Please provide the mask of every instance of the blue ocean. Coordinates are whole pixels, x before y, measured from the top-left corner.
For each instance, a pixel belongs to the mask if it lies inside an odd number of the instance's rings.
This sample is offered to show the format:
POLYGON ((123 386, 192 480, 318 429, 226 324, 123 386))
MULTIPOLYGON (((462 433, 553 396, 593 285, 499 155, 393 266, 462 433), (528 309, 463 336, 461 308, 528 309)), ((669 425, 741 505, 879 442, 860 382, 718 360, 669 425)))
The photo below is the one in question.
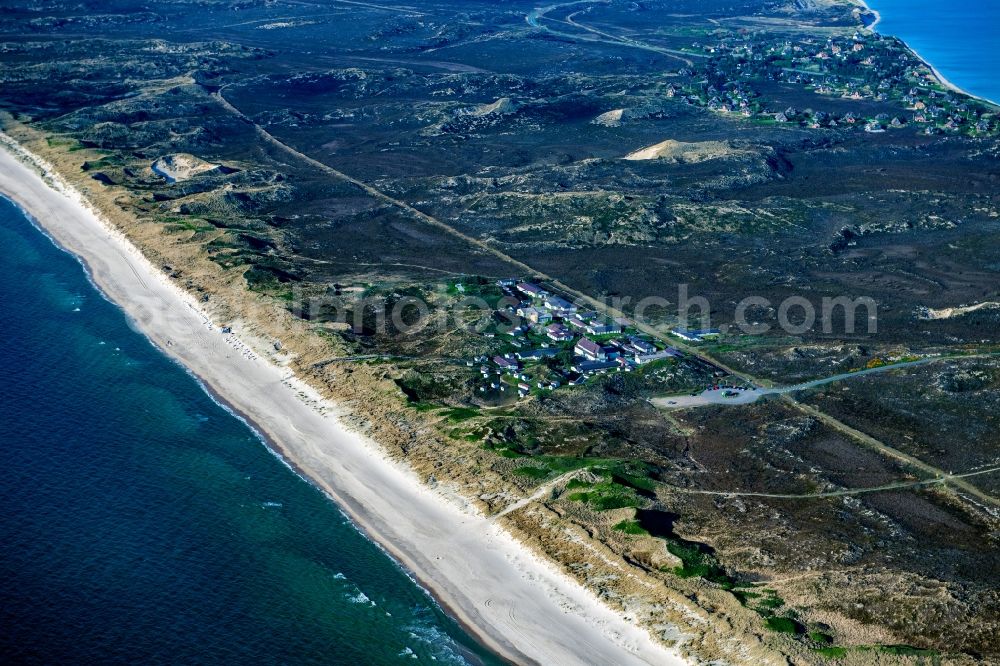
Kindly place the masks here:
POLYGON ((937 0, 869 0, 867 5, 881 13, 882 20, 875 28, 880 34, 896 36, 904 41, 955 85, 975 95, 1000 104, 1000 3, 995 0, 952 0, 948 3, 937 0))
POLYGON ((0 444, 4 453, 0 475, 0 650, 7 663, 224 664, 500 663, 451 620, 387 555, 357 531, 332 502, 270 453, 247 426, 215 403, 192 377, 130 328, 122 312, 99 295, 76 260, 57 248, 8 201, 0 198, 0 444))

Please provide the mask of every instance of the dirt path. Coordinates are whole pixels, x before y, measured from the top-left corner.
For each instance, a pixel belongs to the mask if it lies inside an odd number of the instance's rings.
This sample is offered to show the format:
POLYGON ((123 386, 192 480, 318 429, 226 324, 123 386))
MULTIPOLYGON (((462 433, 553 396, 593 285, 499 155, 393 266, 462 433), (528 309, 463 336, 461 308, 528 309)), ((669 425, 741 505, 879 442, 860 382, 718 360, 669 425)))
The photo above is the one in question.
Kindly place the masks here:
POLYGON ((856 429, 813 407, 794 400, 789 396, 784 396, 790 403, 807 414, 814 417, 838 431, 849 436, 856 441, 889 457, 893 458, 909 467, 925 473, 959 489, 981 501, 994 507, 1000 507, 1000 500, 987 493, 963 479, 973 474, 952 475, 917 458, 892 447, 869 435, 856 429))
POLYGON ((686 489, 671 487, 670 492, 686 494, 698 494, 728 497, 754 497, 788 499, 810 499, 848 496, 868 493, 907 489, 940 484, 961 482, 964 478, 992 473, 1000 472, 1000 467, 992 467, 987 469, 915 481, 896 482, 872 487, 839 490, 817 493, 795 494, 757 492, 747 491, 722 491, 691 489, 686 489))
POLYGON ((548 494, 557 486, 574 478, 584 472, 584 469, 578 469, 563 474, 545 483, 537 488, 533 494, 515 502, 490 518, 494 520, 506 515, 542 498, 548 494))

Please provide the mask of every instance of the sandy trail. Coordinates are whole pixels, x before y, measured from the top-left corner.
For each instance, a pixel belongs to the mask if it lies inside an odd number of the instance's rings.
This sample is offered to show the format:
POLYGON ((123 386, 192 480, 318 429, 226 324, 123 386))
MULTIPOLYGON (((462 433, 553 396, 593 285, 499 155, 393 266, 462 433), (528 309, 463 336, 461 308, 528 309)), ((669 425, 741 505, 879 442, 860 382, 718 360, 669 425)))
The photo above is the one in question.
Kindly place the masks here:
POLYGON ((456 617, 493 650, 516 663, 573 664, 682 664, 687 662, 589 593, 585 588, 516 542, 501 526, 422 483, 411 471, 385 458, 374 443, 343 425, 342 412, 284 369, 257 356, 234 336, 223 335, 199 309, 193 298, 174 285, 119 233, 111 230, 83 203, 78 194, 56 182, 57 192, 5 150, 0 150, 0 192, 17 202, 62 246, 83 260, 93 280, 160 349, 193 371, 211 391, 254 425, 284 457, 333 498, 370 535, 411 572, 456 617))

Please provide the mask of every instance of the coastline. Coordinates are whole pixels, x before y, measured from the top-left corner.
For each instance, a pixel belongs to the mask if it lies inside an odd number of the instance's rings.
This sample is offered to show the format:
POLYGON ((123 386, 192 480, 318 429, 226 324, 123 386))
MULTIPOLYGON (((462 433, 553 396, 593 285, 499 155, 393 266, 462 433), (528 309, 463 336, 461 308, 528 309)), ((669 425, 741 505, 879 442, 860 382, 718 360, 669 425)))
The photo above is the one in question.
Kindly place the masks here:
POLYGON ((873 15, 875 19, 872 23, 864 26, 867 30, 898 39, 930 70, 937 81, 944 87, 953 92, 995 107, 1000 107, 1000 101, 995 101, 972 93, 960 87, 952 82, 924 56, 903 39, 894 35, 880 33, 877 29, 878 24, 882 22, 881 12, 872 8, 866 0, 851 0, 865 11, 873 15))
POLYGON ((391 555, 485 646, 516 663, 553 663, 684 664, 678 652, 655 641, 649 633, 597 599, 591 592, 522 545, 494 521, 430 488, 408 469, 384 456, 375 443, 342 423, 343 411, 281 367, 233 347, 234 337, 221 335, 191 295, 177 287, 119 232, 107 225, 68 185, 12 140, 0 152, 0 192, 12 199, 55 242, 82 261, 92 281, 153 344, 192 373, 213 397, 253 427, 281 459, 330 496, 359 528, 391 555), (8 151, 19 151, 45 173, 49 183, 8 151))
POLYGON ((881 13, 879 11, 874 9, 868 4, 866 0, 853 0, 854 4, 858 5, 860 9, 874 16, 874 20, 872 23, 864 25, 865 29, 869 30, 873 32, 877 32, 875 29, 882 19, 881 13))

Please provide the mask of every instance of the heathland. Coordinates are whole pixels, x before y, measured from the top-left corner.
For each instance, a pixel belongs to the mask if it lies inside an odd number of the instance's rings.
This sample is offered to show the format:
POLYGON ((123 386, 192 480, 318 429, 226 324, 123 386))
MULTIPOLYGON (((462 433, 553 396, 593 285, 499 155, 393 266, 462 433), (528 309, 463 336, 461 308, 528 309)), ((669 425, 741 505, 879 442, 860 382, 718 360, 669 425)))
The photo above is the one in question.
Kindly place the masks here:
POLYGON ((973 661, 1000 656, 997 537, 1000 375, 998 348, 1000 233, 997 108, 946 87, 903 42, 867 31, 871 16, 856 3, 825 1, 575 2, 538 9, 530 3, 275 3, 222 1, 165 3, 138 12, 127 2, 46 5, 0 13, 3 130, 73 186, 166 277, 258 356, 281 364, 431 487, 460 497, 665 643, 692 657, 743 663, 973 661), (664 410, 658 403, 710 388, 739 395, 749 385, 799 387, 756 400, 664 410), (801 314, 839 297, 873 303, 851 325, 845 307, 804 327, 801 314), (689 320, 678 309, 681 293, 700 299, 689 320))

